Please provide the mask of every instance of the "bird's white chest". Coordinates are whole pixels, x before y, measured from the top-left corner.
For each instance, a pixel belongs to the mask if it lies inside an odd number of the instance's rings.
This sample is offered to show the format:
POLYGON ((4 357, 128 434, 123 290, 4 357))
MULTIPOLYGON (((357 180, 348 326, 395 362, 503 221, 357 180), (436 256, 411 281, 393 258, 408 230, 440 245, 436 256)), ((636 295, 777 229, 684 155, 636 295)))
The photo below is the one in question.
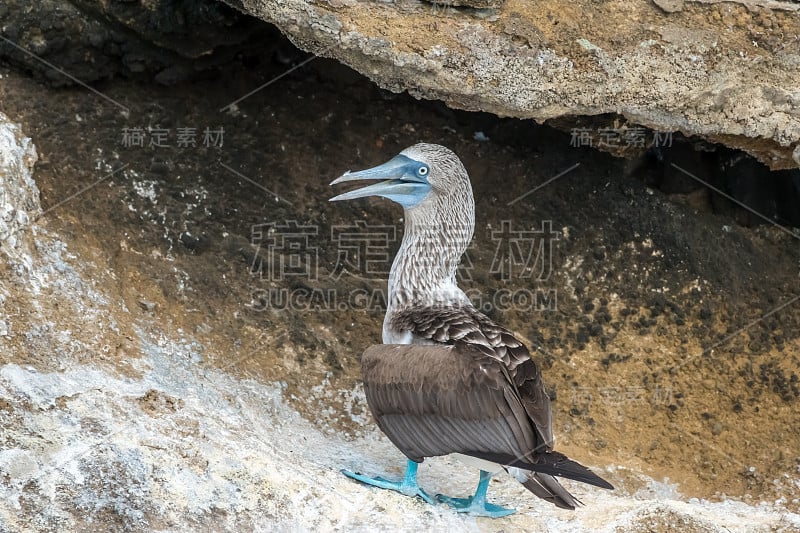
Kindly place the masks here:
POLYGON ((383 344, 413 344, 414 336, 411 331, 407 331, 399 332, 392 329, 389 322, 387 313, 387 319, 385 319, 382 332, 383 344))
POLYGON ((422 338, 415 335, 410 331, 397 331, 391 328, 387 319, 386 321, 385 319, 382 334, 383 344, 438 344, 431 340, 422 338))

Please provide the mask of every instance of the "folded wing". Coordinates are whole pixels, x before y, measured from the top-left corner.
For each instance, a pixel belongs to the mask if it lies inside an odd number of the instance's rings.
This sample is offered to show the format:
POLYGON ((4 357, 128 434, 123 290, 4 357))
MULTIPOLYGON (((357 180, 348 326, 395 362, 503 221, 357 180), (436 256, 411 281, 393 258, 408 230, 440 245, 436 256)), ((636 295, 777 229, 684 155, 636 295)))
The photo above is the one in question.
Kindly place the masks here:
POLYGON ((549 451, 522 403, 516 385, 512 383, 505 365, 472 345, 457 343, 452 345, 376 345, 367 349, 362 358, 362 370, 367 400, 379 427, 407 457, 418 462, 427 457, 457 453, 482 458, 502 465, 539 473, 570 478, 608 488, 612 487, 586 468, 558 453, 549 451))
POLYGON ((478 351, 459 347, 434 345, 377 345, 369 348, 362 357, 363 378, 368 402, 379 426, 399 449, 412 460, 420 461, 425 457, 468 452, 492 452, 524 457, 535 449, 536 441, 521 405, 509 392, 500 365, 478 351))

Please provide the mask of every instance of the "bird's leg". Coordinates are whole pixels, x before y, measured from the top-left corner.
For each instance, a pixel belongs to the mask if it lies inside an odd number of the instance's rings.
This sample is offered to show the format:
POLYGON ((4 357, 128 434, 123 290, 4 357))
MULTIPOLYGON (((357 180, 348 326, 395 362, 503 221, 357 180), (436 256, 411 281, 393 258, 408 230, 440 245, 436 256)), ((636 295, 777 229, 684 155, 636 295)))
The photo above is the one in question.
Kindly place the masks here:
POLYGON ((403 481, 390 481, 380 477, 372 478, 346 470, 341 470, 342 473, 351 478, 376 487, 393 490, 397 491, 407 496, 418 496, 430 504, 435 504, 434 500, 422 489, 419 486, 416 479, 417 473, 418 463, 408 460, 407 467, 403 481))
POLYGON ((504 508, 487 502, 486 497, 489 482, 492 476, 491 473, 481 470, 479 483, 474 495, 469 498, 451 498, 440 494, 436 496, 437 500, 447 504, 454 508, 458 512, 462 512, 477 516, 483 516, 497 518, 509 515, 515 513, 515 509, 504 508))

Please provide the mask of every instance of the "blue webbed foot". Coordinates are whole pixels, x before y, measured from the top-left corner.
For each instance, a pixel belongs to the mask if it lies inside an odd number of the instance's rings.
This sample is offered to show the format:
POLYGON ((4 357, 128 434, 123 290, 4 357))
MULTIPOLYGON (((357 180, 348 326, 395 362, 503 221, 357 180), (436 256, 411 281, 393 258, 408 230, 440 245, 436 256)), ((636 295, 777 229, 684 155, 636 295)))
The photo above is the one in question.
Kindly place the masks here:
POLYGON ((385 489, 394 490, 410 497, 419 496, 425 501, 430 504, 435 504, 435 501, 422 489, 419 486, 416 479, 417 467, 417 463, 409 460, 403 481, 391 481, 381 477, 372 478, 346 470, 340 470, 345 475, 361 482, 370 485, 385 489))
POLYGON ((458 512, 463 512, 471 515, 497 518, 509 515, 515 513, 516 509, 510 509, 486 502, 486 493, 491 474, 485 471, 481 471, 479 484, 474 495, 469 498, 454 498, 441 495, 436 496, 437 500, 450 506, 458 512))
POLYGON ((437 500, 450 506, 458 512, 463 512, 475 516, 482 516, 496 518, 507 516, 516 512, 516 510, 502 507, 501 506, 489 503, 484 500, 480 501, 474 497, 466 498, 451 498, 440 494, 436 496, 437 500))

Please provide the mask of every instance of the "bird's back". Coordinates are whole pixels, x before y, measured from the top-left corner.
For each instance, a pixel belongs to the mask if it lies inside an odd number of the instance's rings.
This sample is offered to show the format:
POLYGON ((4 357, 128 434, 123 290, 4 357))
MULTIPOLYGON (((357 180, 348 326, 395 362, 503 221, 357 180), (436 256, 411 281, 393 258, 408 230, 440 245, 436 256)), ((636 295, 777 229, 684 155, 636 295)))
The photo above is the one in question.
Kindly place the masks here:
POLYGON ((541 374, 525 345, 510 332, 470 305, 452 306, 412 307, 392 314, 387 321, 394 332, 404 332, 417 342, 445 345, 457 345, 479 352, 498 363, 509 385, 513 388, 538 435, 536 447, 551 450, 554 442, 550 401, 545 389, 541 374))

